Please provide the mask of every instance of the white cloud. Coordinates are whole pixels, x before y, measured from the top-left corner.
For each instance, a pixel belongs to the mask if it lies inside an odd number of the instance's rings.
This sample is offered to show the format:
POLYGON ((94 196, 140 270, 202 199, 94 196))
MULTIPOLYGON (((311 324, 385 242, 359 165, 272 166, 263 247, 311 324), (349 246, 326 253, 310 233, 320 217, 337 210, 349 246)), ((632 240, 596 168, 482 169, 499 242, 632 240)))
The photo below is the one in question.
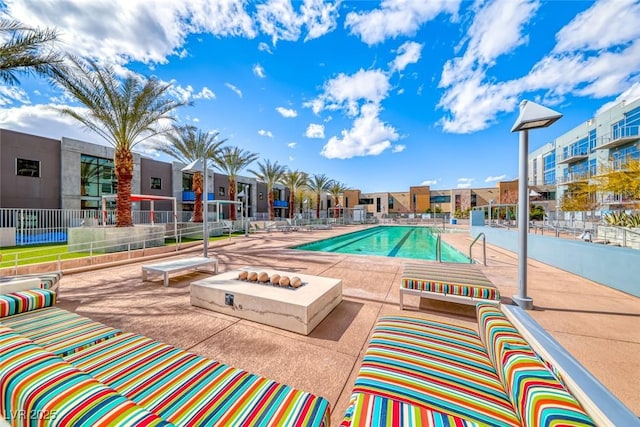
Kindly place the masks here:
POLYGON ((272 132, 267 130, 261 129, 258 132, 259 135, 271 138, 273 138, 273 136, 272 132))
POLYGON ((432 180, 426 180, 424 181, 419 185, 424 186, 432 186, 437 184, 438 182, 438 180, 434 179, 432 180))
POLYGON ((347 159, 356 156, 361 156, 378 155, 391 146, 391 141, 396 141, 399 137, 397 131, 393 127, 382 122, 378 117, 380 110, 379 106, 374 103, 370 103, 362 106, 360 116, 356 118, 351 129, 341 131, 342 138, 332 137, 323 148, 321 154, 328 158, 347 159))
POLYGON ((497 176, 489 176, 483 181, 486 183, 496 182, 501 181, 507 178, 507 175, 505 174, 497 176))
POLYGON ((358 114, 360 102, 368 103, 372 102, 377 104, 387 97, 390 87, 388 76, 381 70, 365 70, 361 69, 353 75, 340 74, 335 78, 324 83, 324 92, 317 98, 304 104, 305 107, 310 108, 317 114, 325 109, 334 110, 341 109, 345 109, 349 115, 354 116, 358 114))
POLYGON ((569 95, 599 98, 627 92, 633 96, 637 73, 640 68, 640 27, 636 25, 640 17, 640 6, 637 2, 602 0, 595 2, 558 32, 556 47, 548 54, 544 56, 522 77, 496 83, 497 79, 487 74, 490 68, 494 65, 497 57, 527 42, 527 37, 523 35, 523 28, 540 4, 535 1, 530 3, 508 0, 496 0, 482 4, 469 31, 469 38, 465 55, 446 62, 439 86, 446 89, 438 105, 446 111, 445 115, 439 122, 446 132, 467 133, 484 129, 496 120, 498 113, 515 111, 522 93, 544 91, 538 102, 550 105, 560 104, 569 95), (603 23, 615 22, 621 31, 611 31, 610 26, 603 23), (497 26, 501 31, 494 31, 497 26))
POLYGON ((294 149, 296 147, 297 143, 295 142, 291 142, 287 144, 288 147, 292 149, 294 149))
POLYGON ((242 98, 242 91, 232 84, 230 83, 225 83, 226 88, 227 87, 234 92, 241 98, 242 98))
POLYGON ((494 120, 498 112, 515 110, 518 92, 517 85, 501 83, 495 84, 485 83, 487 69, 495 64, 495 60, 500 56, 527 42, 527 37, 523 35, 523 28, 529 21, 539 6, 538 2, 532 2, 525 0, 494 0, 478 4, 476 14, 468 32, 467 48, 463 55, 447 61, 444 66, 439 86, 446 89, 438 105, 450 113, 439 122, 446 132, 467 133, 484 129, 494 120))
POLYGON ((18 86, 10 86, 0 85, 0 106, 6 106, 12 104, 16 101, 22 104, 29 104, 30 102, 28 94, 23 89, 18 86))
POLYGON ((306 138, 314 138, 321 139, 325 137, 325 134, 324 129, 325 131, 324 125, 320 124, 316 124, 310 123, 305 133, 306 138))
POLYGON ((260 42, 258 46, 258 50, 261 51, 268 52, 266 53, 272 54, 271 48, 270 48, 268 44, 264 42, 260 42))
POLYGON ((461 0, 383 0, 379 8, 368 12, 351 12, 346 16, 345 27, 351 29, 351 33, 360 37, 362 41, 370 45, 382 42, 386 39, 403 35, 408 36, 414 34, 421 25, 433 19, 442 13, 447 13, 456 16, 461 0))
POLYGON ((399 71, 403 71, 407 65, 412 64, 418 62, 421 56, 421 52, 423 45, 419 43, 409 41, 401 45, 397 50, 398 54, 390 64, 389 63, 391 72, 399 71))
POLYGON ((256 6, 257 13, 255 17, 263 33, 271 36, 274 45, 280 40, 295 41, 299 39, 304 26, 307 31, 305 41, 317 38, 335 29, 338 12, 339 1, 326 3, 321 0, 304 0, 300 8, 300 13, 296 12, 290 0, 269 0, 263 4, 256 6))
POLYGON ((173 80, 170 82, 171 86, 168 91, 170 95, 178 99, 182 102, 188 102, 191 98, 193 94, 193 87, 190 85, 183 87, 173 80))
POLYGON ((211 91, 208 87, 206 87, 206 86, 202 88, 200 92, 199 92, 192 97, 195 99, 207 99, 207 100, 216 98, 215 93, 211 91))
POLYGON ((556 34, 557 45, 553 51, 558 52, 566 52, 580 49, 595 50, 606 49, 612 46, 625 44, 630 40, 640 38, 640 4, 635 0, 602 0, 597 2, 590 8, 579 14, 567 25, 556 34))
POLYGON ((282 107, 276 107, 276 111, 286 118, 293 118, 297 117, 298 114, 296 110, 282 107))
POLYGON ((78 56, 96 58, 99 62, 123 65, 131 61, 147 63, 167 63, 167 57, 173 55, 182 56, 188 53, 183 48, 188 34, 209 33, 218 36, 241 36, 252 38, 256 36, 252 19, 244 9, 244 0, 217 1, 195 0, 187 2, 173 2, 169 1, 155 2, 119 0, 66 0, 62 2, 50 2, 6 0, 6 15, 35 27, 61 27, 59 40, 67 51, 78 56), (117 19, 105 19, 105 17, 117 17, 117 19))
MULTIPOLYGON (((13 108, 4 108, 0 109, 0 128, 4 128, 54 139, 59 139, 63 136, 98 143, 103 140, 97 135, 84 130, 76 120, 68 116, 60 114, 56 109, 58 107, 63 107, 67 105, 49 104, 42 104, 38 105, 25 105, 13 108)), ((81 114, 87 111, 83 108, 77 107, 73 108, 81 114)))
POLYGON ((456 188, 462 189, 471 187, 474 180, 473 178, 458 178, 457 183, 458 181, 456 188))
POLYGON ((263 67, 258 63, 253 66, 253 74, 260 78, 265 78, 266 76, 265 72, 263 67))
POLYGON ((291 156, 289 156, 288 159, 291 163, 292 162, 295 160, 295 157, 291 156))
POLYGON ((392 149, 392 153, 398 153, 402 152, 406 149, 406 145, 400 144, 395 144, 392 149))
MULTIPOLYGON (((194 88, 190 85, 183 87, 177 83, 173 79, 170 83, 171 85, 168 91, 169 94, 183 102, 188 102, 192 99, 207 99, 207 100, 216 98, 215 93, 211 91, 208 87, 204 86, 198 93, 194 93, 194 88)), ((74 99, 67 99, 68 102, 74 102, 74 99)))
POLYGON ((598 110, 595 115, 598 115, 617 104, 624 100, 628 103, 634 102, 636 100, 640 98, 640 81, 632 84, 633 85, 623 92, 614 100, 601 106, 598 110))

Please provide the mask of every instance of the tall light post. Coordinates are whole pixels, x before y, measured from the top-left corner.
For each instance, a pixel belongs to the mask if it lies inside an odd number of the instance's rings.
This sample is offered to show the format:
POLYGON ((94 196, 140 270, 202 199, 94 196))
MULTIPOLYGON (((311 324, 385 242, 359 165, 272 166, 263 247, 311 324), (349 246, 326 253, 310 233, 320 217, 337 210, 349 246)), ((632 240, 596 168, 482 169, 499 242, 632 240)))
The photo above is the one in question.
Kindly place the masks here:
POLYGON ((521 307, 528 310, 533 308, 533 299, 527 296, 527 246, 529 214, 528 169, 528 130, 547 127, 563 117, 560 113, 530 101, 524 100, 520 104, 519 115, 511 130, 513 132, 520 132, 519 139, 519 164, 518 217, 519 245, 518 268, 518 279, 519 285, 518 294, 512 297, 513 301, 521 307))
POLYGON ((203 224, 203 256, 208 259, 208 246, 209 242, 208 223, 208 190, 207 177, 208 173, 207 166, 207 157, 206 150, 202 159, 197 159, 180 170, 183 172, 191 172, 189 173, 199 172, 203 173, 203 224))
POLYGON ((249 192, 247 188, 247 184, 243 184, 243 189, 237 196, 238 198, 242 198, 243 204, 243 227, 246 238, 249 234, 249 225, 248 204, 249 192))
POLYGON ((489 227, 492 227, 492 204, 494 204, 494 200, 492 199, 490 200, 489 201, 489 210, 488 215, 489 223, 489 227))

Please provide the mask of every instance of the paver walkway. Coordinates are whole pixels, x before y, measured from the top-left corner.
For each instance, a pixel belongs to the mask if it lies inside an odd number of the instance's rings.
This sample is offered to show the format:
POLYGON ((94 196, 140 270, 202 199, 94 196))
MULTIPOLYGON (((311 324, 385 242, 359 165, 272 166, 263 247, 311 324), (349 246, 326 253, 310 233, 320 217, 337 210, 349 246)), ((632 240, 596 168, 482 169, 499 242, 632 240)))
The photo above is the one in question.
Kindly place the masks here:
MULTIPOLYGON (((333 407, 332 423, 337 426, 343 415, 368 336, 376 319, 383 314, 398 313, 399 285, 405 259, 322 253, 292 250, 288 246, 354 230, 349 228, 250 235, 210 245, 211 255, 219 258, 219 271, 223 272, 249 265, 342 279, 344 300, 308 337, 191 306, 189 302, 189 282, 207 276, 202 272, 195 272, 172 278, 167 289, 158 283, 141 282, 140 275, 142 261, 128 265, 75 274, 66 273, 61 282, 59 305, 111 326, 150 337, 220 361, 326 397, 333 407)), ((529 294, 534 300, 533 317, 636 414, 640 414, 640 311, 640 299, 531 260, 529 267, 529 294)), ((481 268, 507 298, 516 293, 517 257, 513 253, 487 245, 488 266, 481 268)), ((427 303, 429 310, 418 311, 419 298, 408 296, 404 300, 411 314, 474 327, 473 307, 447 305, 448 312, 432 311, 444 306, 427 303)), ((468 233, 444 234, 444 240, 467 254, 471 239, 468 233)), ((198 255, 197 249, 181 256, 198 255)))

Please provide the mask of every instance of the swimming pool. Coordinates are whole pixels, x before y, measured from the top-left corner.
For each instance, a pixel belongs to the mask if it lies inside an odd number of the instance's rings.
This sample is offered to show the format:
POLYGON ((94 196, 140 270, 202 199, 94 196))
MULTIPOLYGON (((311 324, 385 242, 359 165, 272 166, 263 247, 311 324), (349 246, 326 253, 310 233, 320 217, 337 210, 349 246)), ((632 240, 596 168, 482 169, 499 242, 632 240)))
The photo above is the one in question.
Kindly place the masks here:
MULTIPOLYGON (((436 260, 436 245, 437 237, 433 232, 431 228, 425 227, 395 226, 379 226, 367 229, 297 246, 293 249, 338 253, 410 258, 428 260, 436 260)), ((442 262, 448 262, 469 263, 469 258, 448 244, 442 242, 442 262)))

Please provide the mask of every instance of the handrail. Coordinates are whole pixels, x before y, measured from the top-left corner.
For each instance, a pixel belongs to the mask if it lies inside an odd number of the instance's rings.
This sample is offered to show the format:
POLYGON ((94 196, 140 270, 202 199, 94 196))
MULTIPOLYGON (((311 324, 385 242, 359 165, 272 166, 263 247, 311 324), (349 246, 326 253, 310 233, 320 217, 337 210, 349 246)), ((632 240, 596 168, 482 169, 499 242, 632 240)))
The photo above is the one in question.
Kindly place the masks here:
POLYGON ((473 245, 477 242, 480 237, 482 237, 483 243, 483 265, 487 267, 486 258, 486 237, 484 232, 480 232, 469 246, 469 255, 470 263, 474 262, 473 261, 472 254, 472 249, 473 245))
POLYGON ((442 250, 441 241, 442 241, 440 232, 437 234, 436 245, 436 259, 438 262, 442 262, 442 250))

